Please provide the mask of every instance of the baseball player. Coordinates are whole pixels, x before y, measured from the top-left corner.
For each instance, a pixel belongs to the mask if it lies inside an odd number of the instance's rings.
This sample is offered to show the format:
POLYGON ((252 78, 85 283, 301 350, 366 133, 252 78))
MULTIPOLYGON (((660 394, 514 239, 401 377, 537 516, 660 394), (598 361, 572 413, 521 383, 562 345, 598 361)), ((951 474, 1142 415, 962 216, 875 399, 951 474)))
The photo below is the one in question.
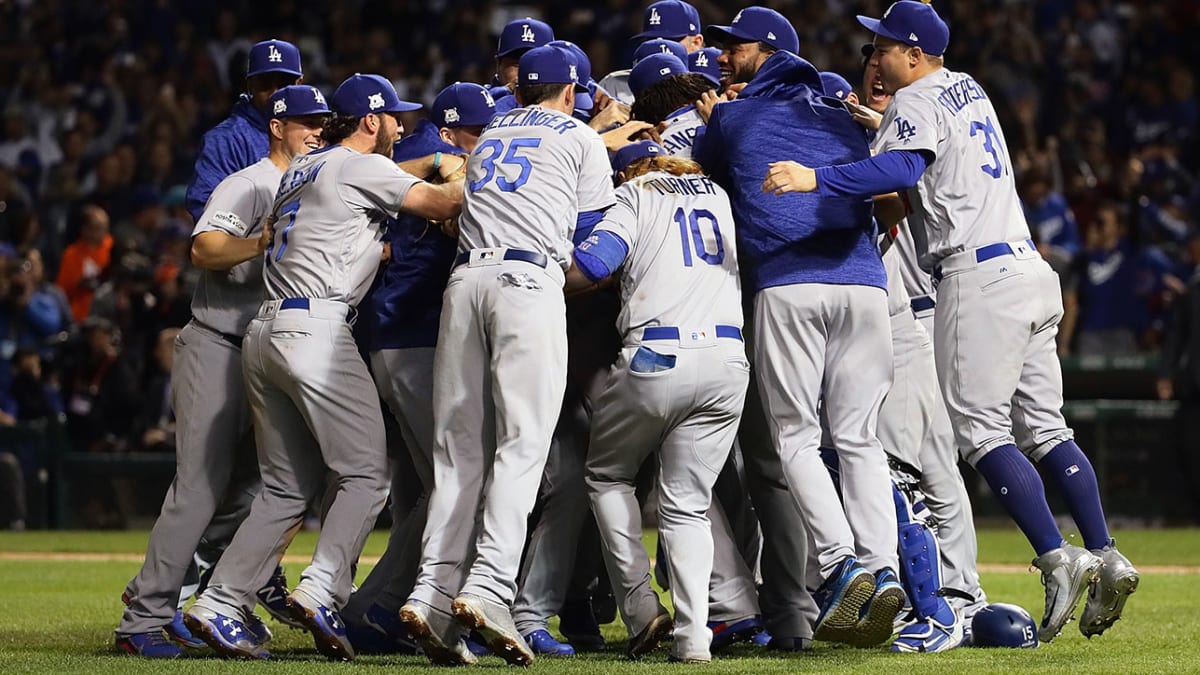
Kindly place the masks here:
POLYGON ((268 122, 271 112, 267 106, 269 98, 280 88, 301 83, 303 79, 299 49, 290 42, 272 39, 260 42, 252 46, 247 58, 246 91, 240 95, 228 117, 204 135, 195 167, 195 173, 186 193, 186 205, 193 218, 198 221, 215 186, 227 176, 249 166, 268 154, 268 122))
MULTIPOLYGON (((457 240, 435 225, 411 215, 405 215, 387 227, 392 254, 378 286, 366 302, 370 328, 365 343, 376 387, 400 431, 408 457, 392 459, 392 527, 385 553, 352 597, 343 613, 356 651, 388 652, 410 648, 396 615, 415 582, 429 493, 433 485, 433 409, 431 397, 434 356, 444 291, 457 248, 457 240), (413 474, 419 479, 419 490, 406 489, 413 474)), ((430 107, 430 116, 394 146, 393 159, 399 162, 433 156, 432 176, 455 170, 465 159, 458 158, 472 150, 496 107, 487 89, 474 83, 456 83, 440 91, 430 107)))
POLYGON ((939 379, 962 454, 981 474, 1032 545, 1046 590, 1046 608, 1038 633, 1047 642, 1059 634, 1086 590, 1089 596, 1079 628, 1086 636, 1101 633, 1119 619, 1127 597, 1136 590, 1140 574, 1116 548, 1108 532, 1094 471, 1062 418, 1062 378, 1054 342, 1062 312, 1061 291, 1056 276, 1034 247, 1020 207, 1004 137, 988 95, 971 76, 944 68, 942 56, 949 40, 949 29, 929 4, 902 0, 891 5, 882 19, 858 18, 876 36, 871 57, 885 92, 896 95, 880 125, 879 153, 871 159, 814 170, 791 161, 773 164, 762 187, 778 193, 819 191, 826 195, 871 195, 906 189, 914 213, 922 263, 940 279, 934 341, 939 379), (1039 463, 1063 493, 1087 548, 1066 544, 1046 502, 1042 480, 1029 460, 1039 463))
POLYGON ((891 383, 892 358, 885 289, 886 277, 876 246, 870 204, 860 198, 813 198, 809 201, 775 202, 761 191, 763 158, 790 154, 861 159, 870 155, 864 133, 843 110, 824 103, 819 72, 795 54, 800 42, 789 22, 775 11, 754 6, 740 11, 729 26, 709 26, 705 36, 723 45, 721 65, 733 82, 750 81, 736 99, 713 107, 698 158, 717 179, 728 184, 740 227, 739 247, 754 294, 754 361, 766 413, 791 493, 816 544, 822 583, 815 597, 821 608, 814 637, 866 646, 886 640, 905 595, 897 580, 896 514, 891 500, 887 461, 875 433, 879 408, 891 383), (822 399, 841 467, 841 485, 846 504, 844 512, 821 461, 818 404, 822 399))
POLYGON ((419 107, 399 100, 390 82, 378 75, 354 75, 339 85, 332 98, 333 116, 323 129, 326 149, 295 159, 281 178, 272 213, 278 218, 264 269, 267 298, 246 331, 242 358, 264 485, 201 599, 186 613, 186 624, 221 655, 266 658, 266 650, 245 638, 249 593, 270 573, 303 519, 306 506, 324 484, 327 470, 333 486, 313 559, 288 599, 294 617, 312 632, 319 652, 332 659, 354 658, 339 612, 350 596, 353 564, 387 495, 385 440, 378 396, 352 336, 350 323, 376 272, 382 252, 380 225, 400 211, 442 221, 459 214, 461 181, 434 187, 400 170, 390 159, 400 128, 396 114, 419 107))
POLYGON ((631 639, 626 654, 639 659, 672 633, 672 621, 650 585, 650 563, 641 541, 640 511, 634 492, 634 479, 647 456, 658 449, 659 530, 669 555, 672 600, 675 608, 673 660, 707 663, 712 635, 707 624, 709 580, 714 552, 708 516, 713 485, 729 454, 741 412, 750 370, 741 339, 741 304, 732 216, 727 195, 690 161, 667 158, 663 148, 645 140, 616 152, 613 163, 625 182, 617 192, 617 203, 575 253, 576 264, 569 272, 567 290, 586 287, 608 277, 624 264, 621 280, 623 308, 617 324, 626 344, 609 375, 595 414, 587 468, 588 491, 603 540, 609 574, 631 639))
POLYGON ((637 98, 632 109, 633 118, 657 125, 664 125, 659 131, 662 146, 673 156, 688 159, 692 158, 694 148, 703 134, 705 124, 694 104, 704 93, 712 90, 712 83, 703 75, 689 72, 686 66, 672 55, 657 54, 640 61, 632 70, 629 80, 637 98))
MULTIPOLYGON (((963 619, 965 639, 974 613, 988 604, 976 567, 977 541, 971 504, 958 463, 958 453, 953 430, 940 389, 934 379, 932 383, 933 406, 927 435, 920 445, 920 486, 926 504, 938 523, 937 532, 945 586, 965 593, 969 598, 955 594, 946 596, 963 619)), ((933 317, 936 303, 931 275, 919 267, 912 229, 905 222, 889 231, 901 281, 908 296, 913 313, 931 340, 934 333, 933 317)), ((862 93, 866 107, 881 115, 893 98, 884 92, 878 80, 878 70, 868 59, 874 45, 865 45, 862 93)), ((936 378, 936 368, 931 355, 920 357, 931 365, 922 367, 922 377, 927 377, 931 370, 936 378)), ((847 97, 855 103, 861 102, 852 91, 847 97)), ((889 267, 889 289, 895 274, 889 267)), ((923 397, 930 386, 923 385, 919 389, 923 397)))
POLYGON ((718 61, 721 51, 713 47, 704 47, 688 54, 687 61, 689 71, 703 75, 718 91, 720 87, 720 70, 718 61))
MULTIPOLYGON (((650 5, 645 9, 642 32, 633 36, 631 40, 644 41, 655 39, 660 39, 680 44, 683 48, 680 58, 686 61, 686 55, 704 47, 704 39, 699 14, 694 6, 683 0, 661 0, 650 5)), ((617 101, 631 106, 636 98, 628 84, 630 70, 617 70, 600 79, 599 86, 617 101)), ((634 64, 639 60, 639 55, 635 53, 634 64)))
POLYGON ((506 112, 518 106, 516 99, 512 97, 513 89, 517 83, 519 59, 526 52, 534 48, 544 46, 555 39, 552 28, 544 22, 530 17, 508 21, 502 30, 498 39, 495 72, 489 90, 497 105, 497 115, 506 112))
POLYGON ((592 129, 571 117, 576 93, 584 90, 571 52, 546 45, 521 56, 515 97, 524 107, 496 117, 485 130, 468 161, 466 198, 460 223, 459 254, 446 291, 434 367, 434 481, 417 585, 399 615, 434 664, 473 662, 461 638, 460 626, 481 632, 492 651, 510 663, 528 665, 534 657, 510 616, 527 519, 535 499, 564 392, 566 373, 565 305, 561 290, 572 247, 572 233, 580 224, 593 225, 614 199, 604 143, 592 129), (476 528, 466 526, 483 509, 476 528))
MULTIPOLYGON (((250 418, 242 378, 241 355, 242 335, 263 297, 261 256, 270 240, 261 225, 270 210, 280 178, 293 157, 319 148, 322 123, 329 112, 321 92, 312 87, 293 85, 282 88, 270 97, 270 151, 265 158, 225 179, 214 190, 193 233, 192 259, 202 271, 192 301, 192 319, 177 338, 171 389, 176 416, 177 472, 150 537, 145 562, 126 590, 127 607, 116 633, 116 645, 126 652, 153 657, 178 655, 179 649, 162 640, 162 629, 172 623, 184 577, 201 537, 228 491, 247 491, 252 499, 259 485, 250 438, 250 418)), ((261 638, 270 634, 256 622, 251 626, 261 638)))

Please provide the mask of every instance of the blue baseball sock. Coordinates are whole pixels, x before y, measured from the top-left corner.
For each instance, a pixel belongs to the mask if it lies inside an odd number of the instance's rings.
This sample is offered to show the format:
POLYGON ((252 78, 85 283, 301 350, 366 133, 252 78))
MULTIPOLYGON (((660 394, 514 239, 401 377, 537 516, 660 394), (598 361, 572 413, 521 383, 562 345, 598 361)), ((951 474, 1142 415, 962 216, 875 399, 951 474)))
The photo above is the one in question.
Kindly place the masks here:
POLYGON ((1101 549, 1108 544, 1110 537, 1099 495, 1097 479, 1092 465, 1076 443, 1072 439, 1059 444, 1040 460, 1039 464, 1045 469, 1065 498, 1073 518, 1081 531, 1086 547, 1091 550, 1101 549))
POLYGON ((976 462, 975 468, 985 479, 993 492, 1030 542, 1038 556, 1061 546, 1063 540, 1047 502, 1043 483, 1036 469, 1014 444, 997 446, 976 462))

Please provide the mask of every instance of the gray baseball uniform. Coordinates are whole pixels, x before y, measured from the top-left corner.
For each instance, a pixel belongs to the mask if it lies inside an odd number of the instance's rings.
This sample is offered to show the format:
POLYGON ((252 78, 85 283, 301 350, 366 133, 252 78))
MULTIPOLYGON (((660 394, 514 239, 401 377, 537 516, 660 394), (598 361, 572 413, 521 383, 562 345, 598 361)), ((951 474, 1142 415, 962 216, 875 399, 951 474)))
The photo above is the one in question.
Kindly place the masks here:
POLYGON ((243 618, 252 598, 251 591, 267 578, 302 521, 307 502, 321 489, 327 469, 333 475, 336 492, 328 506, 311 565, 302 573, 297 589, 332 610, 345 606, 352 586, 351 568, 387 495, 387 464, 383 423, 377 391, 357 350, 349 322, 378 270, 382 220, 396 215, 409 189, 419 181, 379 154, 363 154, 337 144, 294 160, 281 180, 274 207, 279 219, 264 274, 268 298, 248 327, 243 358, 264 486, 198 605, 225 615, 243 618))
POLYGON ((626 105, 632 106, 635 101, 635 98, 630 87, 629 82, 630 69, 622 69, 610 73, 600 80, 598 85, 614 99, 626 105))
POLYGON ((606 208, 614 199, 604 143, 594 131, 561 112, 530 105, 497 117, 487 126, 468 162, 466 191, 460 225, 460 256, 445 293, 434 370, 434 485, 423 543, 422 561, 412 598, 449 613, 451 600, 462 591, 511 606, 530 511, 535 500, 562 401, 566 378, 565 302, 561 291, 572 248, 572 234, 578 213, 606 208), (482 506, 479 526, 470 528, 482 506))
MULTIPOLYGON (((242 334, 263 299, 262 260, 250 260, 224 272, 202 271, 191 304, 193 318, 176 338, 171 390, 173 408, 176 412, 177 471, 147 545, 146 562, 125 591, 130 601, 116 633, 126 635, 155 630, 170 622, 177 608, 183 578, 198 546, 221 504, 246 505, 260 487, 250 432, 251 422, 242 375, 241 354, 242 334)), ((235 237, 258 237, 263 219, 270 211, 282 171, 266 158, 227 177, 214 189, 192 235, 219 231, 235 237)), ((225 519, 240 522, 240 517, 225 519)))
POLYGON ((662 146, 670 155, 688 159, 692 158, 697 132, 703 129, 705 123, 696 110, 694 106, 687 106, 671 114, 665 121, 667 127, 661 132, 662 146))
POLYGON ((634 479, 648 454, 659 450, 659 531, 668 552, 672 599, 676 610, 673 654, 680 658, 708 658, 711 633, 706 626, 711 569, 714 553, 709 513, 713 485, 732 448, 749 378, 749 367, 741 337, 742 310, 732 217, 726 192, 705 177, 652 172, 627 183, 617 190, 618 201, 596 230, 612 232, 630 246, 621 279, 624 306, 617 322, 626 342, 596 409, 587 469, 589 493, 604 544, 607 566, 623 617, 631 635, 641 632, 663 609, 650 584, 650 564, 641 540, 640 514, 634 493, 634 479))
POLYGON ((993 448, 1014 442, 1034 460, 1073 435, 1061 415, 1062 381, 1054 340, 1062 313, 1061 292, 1057 277, 1033 247, 1015 188, 1012 168, 995 110, 983 90, 969 75, 942 68, 899 90, 881 122, 878 150, 928 150, 937 157, 909 193, 915 226, 923 226, 928 239, 919 261, 941 277, 934 340, 939 379, 961 451, 972 464, 993 448))

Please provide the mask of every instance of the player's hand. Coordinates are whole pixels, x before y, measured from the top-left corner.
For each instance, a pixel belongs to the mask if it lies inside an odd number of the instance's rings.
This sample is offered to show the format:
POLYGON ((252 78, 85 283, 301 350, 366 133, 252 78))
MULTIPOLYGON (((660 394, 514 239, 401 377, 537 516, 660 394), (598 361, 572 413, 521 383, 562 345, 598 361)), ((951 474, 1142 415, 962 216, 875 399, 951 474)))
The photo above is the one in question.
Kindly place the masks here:
POLYGON ((615 126, 624 124, 629 121, 631 108, 629 106, 612 99, 609 104, 593 117, 589 124, 592 128, 597 130, 606 129, 615 126))
POLYGON ((881 124, 883 115, 865 106, 858 104, 847 102, 845 104, 855 121, 868 130, 878 130, 881 124))
POLYGON ((817 189, 815 170, 793 161, 770 162, 768 174, 762 185, 762 191, 772 193, 776 196, 791 192, 811 192, 817 189))
POLYGON ((1156 382, 1156 390, 1159 400, 1170 400, 1174 398, 1174 392, 1173 383, 1170 378, 1158 378, 1156 382))
POLYGON ((457 239, 459 235, 459 225, 457 217, 443 221, 438 221, 437 224, 442 232, 447 236, 454 239, 457 239))
POLYGON ((711 90, 702 94, 700 99, 694 103, 697 113, 705 124, 708 123, 713 107, 718 103, 725 99, 717 95, 715 91, 711 90))
POLYGON ((467 158, 464 156, 443 154, 438 170, 439 177, 445 182, 450 182, 463 179, 466 172, 467 158))
POLYGON ((275 214, 271 214, 262 221, 262 230, 259 238, 257 242, 258 255, 262 255, 269 248, 273 240, 274 232, 274 226, 276 222, 275 214))
POLYGON ((736 100, 740 94, 742 90, 749 84, 745 82, 740 82, 738 83, 734 83, 727 86, 723 94, 723 98, 728 101, 736 100))
POLYGON ((597 88, 593 98, 594 103, 593 108, 590 112, 593 117, 601 113, 613 100, 609 94, 602 89, 597 88))
POLYGON ((609 152, 615 152, 621 148, 634 142, 634 137, 639 135, 652 129, 654 126, 647 122, 634 120, 627 122, 616 128, 602 134, 601 136, 609 152))
POLYGON ((380 261, 381 263, 385 264, 390 261, 391 255, 391 246, 390 242, 383 242, 381 250, 380 261))

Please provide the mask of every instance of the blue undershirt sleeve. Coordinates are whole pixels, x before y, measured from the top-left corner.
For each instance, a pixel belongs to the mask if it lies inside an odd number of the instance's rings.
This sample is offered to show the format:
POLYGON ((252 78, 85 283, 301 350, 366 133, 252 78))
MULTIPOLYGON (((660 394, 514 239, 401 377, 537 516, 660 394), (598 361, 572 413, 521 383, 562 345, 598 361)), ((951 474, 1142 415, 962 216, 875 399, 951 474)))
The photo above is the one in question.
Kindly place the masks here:
POLYGON ((596 225, 602 220, 606 209, 592 211, 580 212, 577 217, 577 221, 574 233, 572 238, 574 245, 578 246, 588 239, 596 225))
POLYGON ((576 247, 573 254, 576 264, 587 279, 594 283, 610 275, 623 263, 629 252, 628 244, 620 237, 614 233, 606 230, 601 230, 594 233, 576 247))
POLYGON ((905 190, 915 186, 926 169, 934 158, 930 152, 923 150, 891 150, 858 162, 817 168, 816 173, 819 194, 826 196, 870 196, 905 190))

